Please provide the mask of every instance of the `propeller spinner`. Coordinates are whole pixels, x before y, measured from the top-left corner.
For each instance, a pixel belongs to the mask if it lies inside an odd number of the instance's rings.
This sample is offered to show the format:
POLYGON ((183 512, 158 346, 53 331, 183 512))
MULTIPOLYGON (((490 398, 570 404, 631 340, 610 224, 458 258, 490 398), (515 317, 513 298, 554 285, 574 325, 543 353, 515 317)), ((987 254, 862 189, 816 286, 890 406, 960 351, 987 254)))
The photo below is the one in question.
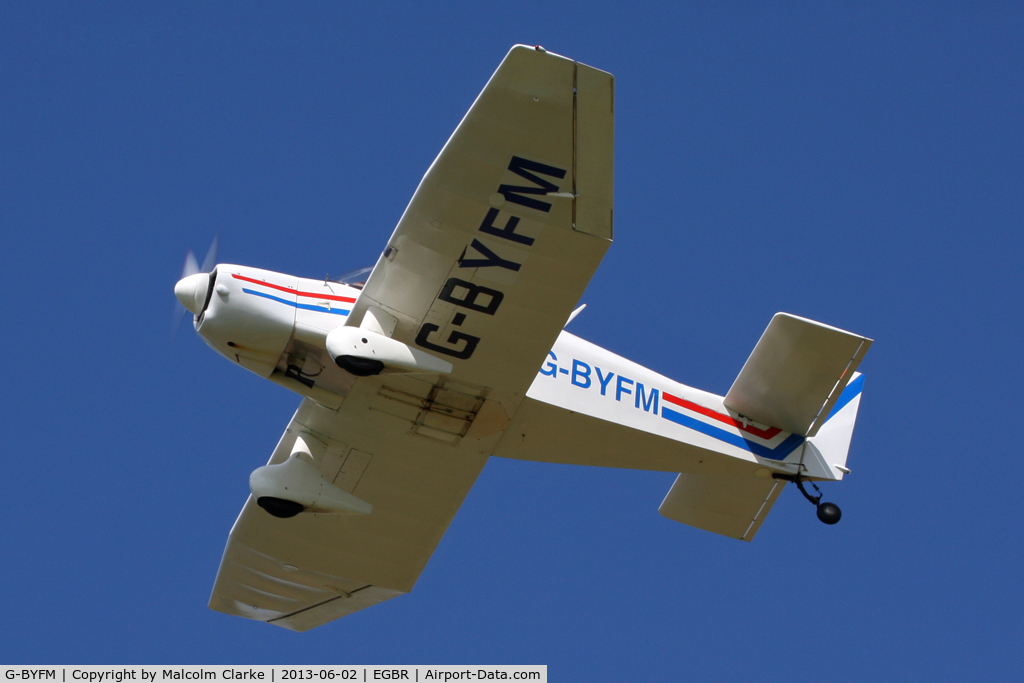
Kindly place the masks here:
POLYGON ((195 256, 190 249, 187 253, 181 276, 174 288, 175 295, 179 302, 175 308, 173 323, 173 330, 177 330, 186 310, 196 315, 200 315, 208 295, 210 283, 210 273, 216 264, 217 253, 219 244, 219 233, 214 239, 205 257, 201 269, 198 264, 195 256))

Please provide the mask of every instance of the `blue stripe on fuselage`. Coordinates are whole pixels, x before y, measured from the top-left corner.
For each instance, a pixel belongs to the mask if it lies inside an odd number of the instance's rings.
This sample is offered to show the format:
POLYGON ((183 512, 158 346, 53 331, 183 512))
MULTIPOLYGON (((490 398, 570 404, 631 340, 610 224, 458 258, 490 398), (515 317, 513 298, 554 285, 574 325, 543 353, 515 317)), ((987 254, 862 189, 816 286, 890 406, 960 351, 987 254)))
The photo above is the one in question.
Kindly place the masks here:
POLYGON ((302 304, 290 301, 265 293, 243 288, 243 292, 295 307, 301 309, 346 316, 350 314, 350 310, 336 310, 308 304, 302 304))
POLYGON ((740 436, 705 423, 681 413, 663 406, 661 411, 662 417, 681 425, 748 451, 760 457, 776 460, 782 460, 804 442, 804 437, 793 433, 773 449, 748 440, 740 436))

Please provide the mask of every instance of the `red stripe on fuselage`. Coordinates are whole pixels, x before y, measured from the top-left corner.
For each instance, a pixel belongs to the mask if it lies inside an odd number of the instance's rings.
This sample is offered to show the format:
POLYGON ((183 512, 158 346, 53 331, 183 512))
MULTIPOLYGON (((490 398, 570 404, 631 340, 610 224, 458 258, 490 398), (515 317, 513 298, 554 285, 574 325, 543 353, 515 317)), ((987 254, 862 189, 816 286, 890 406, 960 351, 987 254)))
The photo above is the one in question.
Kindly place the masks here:
POLYGON ((781 432, 780 428, 771 427, 765 430, 749 425, 745 425, 728 415, 720 413, 662 391, 663 400, 711 418, 749 433, 763 439, 771 439, 781 432))
POLYGON ((350 303, 354 303, 357 299, 350 297, 346 297, 317 293, 305 292, 281 286, 276 285, 263 281, 236 274, 232 274, 233 278, 278 290, 306 297, 337 301, 350 303))

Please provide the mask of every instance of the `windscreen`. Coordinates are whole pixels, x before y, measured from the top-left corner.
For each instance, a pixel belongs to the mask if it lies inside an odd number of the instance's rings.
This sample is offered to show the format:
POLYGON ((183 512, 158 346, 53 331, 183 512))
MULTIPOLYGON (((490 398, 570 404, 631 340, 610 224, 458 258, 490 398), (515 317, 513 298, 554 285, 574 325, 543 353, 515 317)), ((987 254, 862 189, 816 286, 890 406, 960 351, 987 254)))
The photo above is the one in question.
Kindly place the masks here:
POLYGON ((372 266, 357 269, 329 278, 332 281, 347 285, 358 289, 362 289, 373 268, 372 266))

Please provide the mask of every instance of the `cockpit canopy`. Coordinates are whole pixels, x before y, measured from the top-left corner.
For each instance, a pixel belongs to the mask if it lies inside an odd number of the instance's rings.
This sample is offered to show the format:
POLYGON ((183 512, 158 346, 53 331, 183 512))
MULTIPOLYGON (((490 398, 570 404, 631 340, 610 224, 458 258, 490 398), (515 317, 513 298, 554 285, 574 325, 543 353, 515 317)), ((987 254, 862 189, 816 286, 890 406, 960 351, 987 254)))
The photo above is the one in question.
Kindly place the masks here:
POLYGON ((328 280, 349 286, 358 289, 362 289, 373 270, 372 266, 357 269, 335 276, 329 278, 328 280))

